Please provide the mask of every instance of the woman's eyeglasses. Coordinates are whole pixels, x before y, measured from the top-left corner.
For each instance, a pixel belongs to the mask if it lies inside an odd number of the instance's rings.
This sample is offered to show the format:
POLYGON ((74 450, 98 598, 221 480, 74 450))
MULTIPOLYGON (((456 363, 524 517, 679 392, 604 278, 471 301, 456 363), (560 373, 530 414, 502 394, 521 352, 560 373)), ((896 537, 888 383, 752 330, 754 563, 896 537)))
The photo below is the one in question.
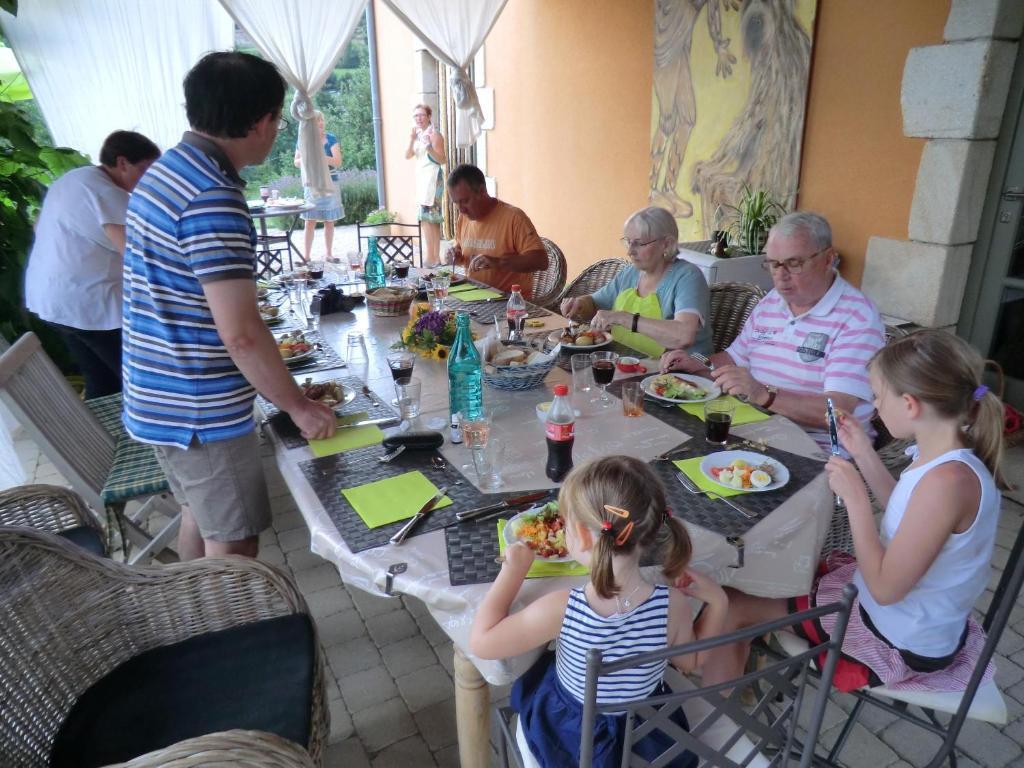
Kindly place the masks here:
POLYGON ((620 241, 626 249, 628 251, 637 250, 651 244, 663 238, 655 238, 647 241, 633 240, 625 237, 621 237, 620 241))
POLYGON ((828 252, 828 247, 810 255, 802 257, 796 257, 780 260, 765 259, 761 262, 762 268, 771 273, 776 272, 781 269, 785 269, 789 274, 799 274, 810 260, 823 253, 828 252))

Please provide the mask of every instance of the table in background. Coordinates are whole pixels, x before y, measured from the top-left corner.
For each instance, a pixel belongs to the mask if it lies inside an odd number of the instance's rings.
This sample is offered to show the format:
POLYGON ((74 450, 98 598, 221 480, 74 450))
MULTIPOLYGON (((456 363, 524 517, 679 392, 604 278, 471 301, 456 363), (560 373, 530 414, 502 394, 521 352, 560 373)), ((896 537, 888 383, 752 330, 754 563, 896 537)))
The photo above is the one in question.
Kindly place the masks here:
MULTIPOLYGON (((409 538, 401 547, 388 546, 352 553, 297 465, 313 457, 308 446, 288 449, 274 436, 276 462, 310 529, 312 551, 336 565, 345 583, 382 596, 391 564, 405 562, 408 570, 394 578, 394 591, 420 598, 454 645, 457 719, 462 766, 487 766, 489 731, 489 692, 486 684, 509 684, 532 664, 541 650, 494 662, 472 658, 467 653, 469 632, 475 611, 490 585, 484 584, 454 587, 450 584, 443 529, 409 538)), ((746 566, 735 569, 736 550, 721 535, 688 523, 694 546, 693 566, 712 574, 721 583, 762 596, 785 597, 807 593, 832 514, 832 497, 823 473, 746 534, 746 566)), ((507 449, 501 492, 555 487, 544 475, 544 430, 535 413, 535 404, 551 398, 550 389, 555 383, 571 383, 569 374, 556 367, 539 389, 514 393, 485 388, 485 404, 495 412, 490 435, 504 439, 507 449)), ((651 415, 626 420, 617 401, 613 407, 580 417, 576 425, 575 462, 596 456, 623 452, 647 461, 689 438, 651 415)), ((325 316, 321 324, 322 335, 336 349, 345 351, 345 333, 359 330, 370 340, 367 361, 351 361, 339 372, 360 377, 385 401, 393 397, 393 381, 385 358, 409 317, 377 318, 360 306, 356 312, 325 316)), ((769 420, 735 428, 736 435, 762 441, 808 457, 820 455, 814 442, 796 424, 776 415, 769 420)), ((447 375, 444 364, 418 358, 413 375, 423 380, 421 422, 448 421, 447 375)), ((550 591, 583 583, 583 577, 528 579, 512 607, 516 609, 550 591)), ((469 449, 446 442, 441 450, 454 471, 471 461, 469 449)), ((546 330, 563 326, 565 320, 555 315, 545 319, 546 330)))
POLYGON ((287 253, 287 269, 291 270, 294 266, 293 255, 302 257, 291 241, 291 235, 294 231, 302 213, 313 210, 315 206, 308 204, 294 207, 277 207, 251 208, 250 212, 253 219, 258 222, 257 244, 256 242, 257 277, 263 279, 279 274, 286 269, 282 253, 287 253), (275 217, 290 218, 283 234, 269 234, 267 226, 267 219, 275 217))

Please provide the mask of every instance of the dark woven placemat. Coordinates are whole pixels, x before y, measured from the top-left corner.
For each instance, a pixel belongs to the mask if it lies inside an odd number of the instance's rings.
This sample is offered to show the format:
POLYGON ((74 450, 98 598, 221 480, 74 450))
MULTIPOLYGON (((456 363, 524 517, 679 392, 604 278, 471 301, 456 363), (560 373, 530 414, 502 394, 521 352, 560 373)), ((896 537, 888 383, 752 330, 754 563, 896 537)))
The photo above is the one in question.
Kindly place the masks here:
MULTIPOLYGON (((446 301, 446 305, 457 311, 466 311, 472 319, 481 324, 493 324, 495 315, 501 320, 505 319, 507 297, 488 301, 472 301, 468 302, 458 299, 458 294, 450 294, 446 301)), ((545 317, 554 314, 541 307, 527 303, 527 318, 545 317)))
POLYGON ((341 493, 342 489, 354 487, 419 469, 437 488, 447 487, 447 496, 453 501, 452 505, 434 511, 414 529, 410 536, 416 536, 456 523, 455 512, 483 505, 496 497, 482 494, 470 481, 464 479, 461 485, 456 485, 454 480, 462 475, 454 465, 449 464, 448 472, 435 468, 431 462, 432 457, 440 455, 435 451, 406 451, 389 463, 381 464, 377 459, 385 453, 381 446, 373 446, 302 462, 298 465, 345 542, 354 553, 387 544, 390 537, 399 530, 406 521, 401 521, 370 530, 341 493))
MULTIPOLYGON (((397 417, 397 412, 374 393, 367 394, 362 391, 363 381, 356 376, 326 376, 317 378, 321 380, 334 380, 355 391, 357 396, 351 401, 343 405, 336 406, 334 410, 339 415, 366 413, 369 419, 397 417)), ((290 449, 307 445, 308 441, 301 436, 298 428, 287 414, 282 412, 262 396, 258 396, 257 400, 271 427, 286 447, 290 449)))
POLYGON ((459 586, 493 582, 502 566, 497 560, 499 553, 496 518, 477 521, 468 521, 446 529, 445 534, 450 582, 452 586, 459 586))

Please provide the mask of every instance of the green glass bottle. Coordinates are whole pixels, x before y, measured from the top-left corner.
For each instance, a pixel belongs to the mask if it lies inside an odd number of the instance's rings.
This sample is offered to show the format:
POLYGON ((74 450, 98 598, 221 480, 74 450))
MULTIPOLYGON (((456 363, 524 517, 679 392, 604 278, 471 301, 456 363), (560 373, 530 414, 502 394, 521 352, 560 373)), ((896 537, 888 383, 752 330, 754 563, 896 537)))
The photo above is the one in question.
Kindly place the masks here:
POLYGON ((457 312, 456 317, 456 336, 451 348, 447 365, 449 382, 450 414, 460 413, 463 421, 480 418, 483 412, 482 368, 480 355, 473 342, 470 326, 470 318, 467 312, 457 312))
POLYGON ((375 290, 386 286, 386 278, 383 260, 380 255, 376 237, 368 237, 368 254, 364 265, 365 279, 368 291, 375 290))

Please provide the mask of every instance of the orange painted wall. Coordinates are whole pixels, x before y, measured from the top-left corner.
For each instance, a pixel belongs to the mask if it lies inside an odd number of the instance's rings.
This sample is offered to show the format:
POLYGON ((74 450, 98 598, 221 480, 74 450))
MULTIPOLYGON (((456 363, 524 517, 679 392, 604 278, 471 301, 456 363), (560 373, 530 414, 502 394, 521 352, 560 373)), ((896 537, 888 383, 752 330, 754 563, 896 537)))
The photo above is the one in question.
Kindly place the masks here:
POLYGON ((820 0, 819 5, 802 160, 798 206, 822 212, 832 223, 835 245, 841 252, 844 276, 859 284, 869 237, 873 235, 906 239, 916 175, 925 140, 903 136, 900 91, 906 57, 912 47, 941 43, 950 5, 948 0, 913 0, 865 5, 862 0, 820 0))

